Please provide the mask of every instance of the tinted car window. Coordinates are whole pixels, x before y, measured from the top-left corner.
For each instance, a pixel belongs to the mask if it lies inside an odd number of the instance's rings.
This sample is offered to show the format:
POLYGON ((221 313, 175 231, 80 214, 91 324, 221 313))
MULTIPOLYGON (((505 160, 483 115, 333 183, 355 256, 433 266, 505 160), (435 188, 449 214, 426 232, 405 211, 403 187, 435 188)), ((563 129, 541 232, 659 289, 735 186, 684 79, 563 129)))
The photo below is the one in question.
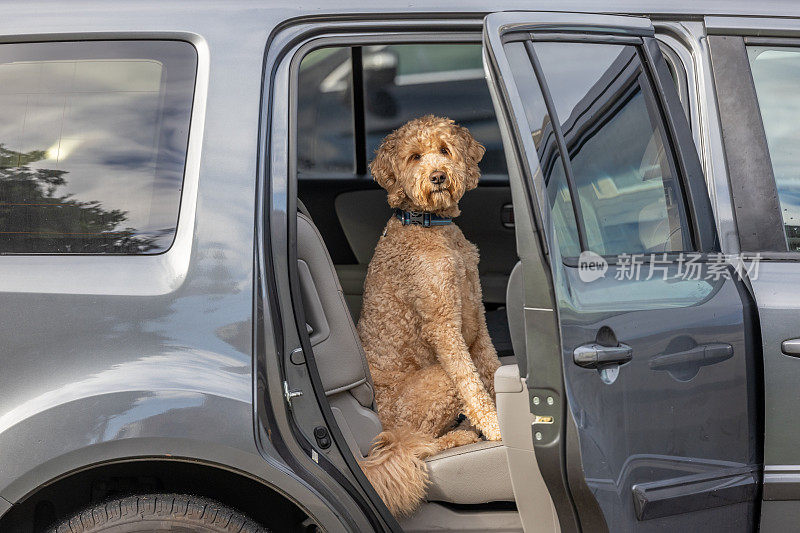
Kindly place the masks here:
POLYGON ((605 255, 683 251, 692 249, 677 175, 647 79, 634 46, 575 43, 535 43, 534 47, 550 91, 565 138, 589 250, 605 255))
POLYGON ((178 219, 196 67, 196 51, 190 44, 177 41, 100 41, 0 45, 0 253, 105 253, 150 254, 165 251, 173 241, 178 219))
POLYGON ((526 117, 537 152, 551 209, 553 227, 562 257, 577 257, 581 252, 571 195, 566 179, 564 163, 556 143, 553 127, 540 87, 537 81, 527 52, 523 43, 514 42, 505 45, 505 52, 513 71, 514 80, 524 104, 526 117))
POLYGON ((792 47, 750 46, 748 50, 753 78, 763 122, 779 198, 788 248, 792 251, 800 251, 800 174, 797 169, 800 165, 800 99, 800 49, 792 47))
POLYGON ((504 152, 493 106, 482 66, 482 47, 477 44, 408 44, 367 47, 364 51, 367 153, 370 159, 385 135, 409 120, 427 114, 446 116, 467 127, 476 139, 487 148, 480 165, 484 178, 500 177, 507 180, 504 152))
POLYGON ((484 178, 507 180, 505 161, 500 134, 482 67, 481 46, 476 44, 414 44, 369 46, 360 48, 362 69, 354 77, 351 47, 322 49, 308 54, 301 61, 298 88, 298 177, 352 178, 357 166, 354 125, 363 119, 364 137, 362 147, 367 159, 371 160, 382 139, 390 132, 409 120, 427 114, 447 116, 470 129, 475 138, 486 146, 487 151, 480 165, 484 178), (363 96, 358 114, 353 111, 353 79, 362 84, 363 96))
POLYGON ((337 47, 314 50, 305 56, 301 62, 298 78, 298 121, 297 154, 298 176, 339 174, 352 178, 354 170, 354 127, 352 81, 352 61, 350 48, 337 47))

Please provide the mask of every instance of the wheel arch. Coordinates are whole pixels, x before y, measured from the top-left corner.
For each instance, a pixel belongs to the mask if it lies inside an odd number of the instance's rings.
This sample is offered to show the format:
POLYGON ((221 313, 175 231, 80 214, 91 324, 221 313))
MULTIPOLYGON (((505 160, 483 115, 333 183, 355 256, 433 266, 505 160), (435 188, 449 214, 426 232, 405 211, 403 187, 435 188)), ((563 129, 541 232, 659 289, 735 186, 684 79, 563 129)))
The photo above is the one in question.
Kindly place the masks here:
POLYGON ((187 457, 141 456, 119 459, 88 465, 39 484, 17 501, 0 519, 0 531, 12 533, 19 531, 39 531, 56 521, 67 518, 85 508, 108 499, 128 495, 166 492, 206 497, 233 508, 266 527, 279 531, 297 530, 297 526, 311 517, 315 506, 291 484, 299 482, 288 471, 280 474, 284 479, 277 483, 235 467, 187 457))
MULTIPOLYGON (((4 458, 0 466, 0 503, 6 501, 13 506, 0 505, 0 532, 12 531, 6 524, 40 499, 44 499, 49 487, 70 487, 75 480, 91 479, 85 483, 77 483, 77 490, 82 490, 84 507, 92 503, 90 491, 93 483, 107 474, 126 471, 127 465, 154 470, 154 464, 162 468, 163 476, 174 473, 175 479, 187 481, 182 485, 162 483, 159 492, 172 487, 172 492, 184 492, 216 499, 200 482, 193 484, 186 480, 204 480, 203 476, 191 476, 201 471, 215 481, 240 480, 239 485, 251 487, 253 491, 271 497, 277 494, 330 530, 341 529, 341 519, 320 494, 301 479, 281 460, 266 437, 260 438, 262 450, 256 444, 252 402, 234 395, 213 394, 202 390, 111 391, 105 390, 100 393, 63 401, 54 401, 43 409, 39 403, 21 411, 18 417, 6 425, 0 423, 0 445, 4 458)), ((134 479, 127 493, 148 484, 134 479)), ((242 507, 223 495, 220 501, 234 508, 242 507)), ((6 415, 0 422, 7 422, 10 416, 6 415)))

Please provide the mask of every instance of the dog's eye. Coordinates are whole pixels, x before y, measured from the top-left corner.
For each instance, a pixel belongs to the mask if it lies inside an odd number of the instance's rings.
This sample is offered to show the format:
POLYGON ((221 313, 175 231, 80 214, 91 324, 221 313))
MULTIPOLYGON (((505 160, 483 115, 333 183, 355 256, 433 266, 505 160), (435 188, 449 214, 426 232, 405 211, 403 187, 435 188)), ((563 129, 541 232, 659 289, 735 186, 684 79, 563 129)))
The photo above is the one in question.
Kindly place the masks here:
POLYGON ((412 160, 420 160, 422 155, 414 153, 416 154, 412 154, 410 158, 412 160))
POLYGON ((449 152, 447 148, 446 147, 442 147, 441 149, 440 147, 440 153, 444 155, 449 155, 449 152))

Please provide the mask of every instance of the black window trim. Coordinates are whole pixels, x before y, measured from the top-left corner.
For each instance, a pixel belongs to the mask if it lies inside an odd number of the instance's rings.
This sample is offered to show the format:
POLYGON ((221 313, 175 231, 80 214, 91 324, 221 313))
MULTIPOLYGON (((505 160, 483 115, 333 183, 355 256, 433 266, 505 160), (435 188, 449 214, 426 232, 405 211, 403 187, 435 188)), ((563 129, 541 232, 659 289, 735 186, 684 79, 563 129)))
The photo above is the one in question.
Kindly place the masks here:
POLYGON ((547 84, 541 66, 530 39, 526 39, 524 43, 525 49, 532 67, 542 95, 556 142, 556 146, 564 171, 576 224, 579 245, 582 252, 588 249, 586 238, 585 224, 576 185, 572 173, 572 166, 569 160, 569 151, 563 133, 563 129, 547 84))
POLYGON ((354 159, 355 163, 354 167, 355 177, 365 177, 367 172, 366 129, 365 96, 364 87, 363 64, 363 46, 350 46, 352 66, 351 70, 352 88, 352 95, 354 143, 354 159))
POLYGON ((719 96, 722 91, 733 91, 734 97, 730 99, 738 103, 737 113, 754 115, 758 120, 748 121, 748 142, 737 138, 729 131, 722 129, 722 137, 740 247, 743 252, 758 253, 762 261, 800 262, 800 251, 789 251, 777 188, 762 119, 747 51, 747 46, 774 46, 797 47, 800 52, 800 38, 796 36, 769 35, 761 36, 752 35, 749 30, 740 32, 719 30, 712 33, 708 38, 720 116, 723 126, 728 102, 719 96), (737 152, 754 150, 766 151, 766 158, 748 158, 748 172, 743 172, 739 166, 730 162, 737 152), (740 83, 736 84, 731 78, 725 76, 725 66, 735 66, 740 83), (765 249, 764 243, 774 247, 779 242, 783 244, 782 250, 765 249), (766 196, 755 206, 753 199, 766 196), (736 190, 743 192, 737 197, 736 190))

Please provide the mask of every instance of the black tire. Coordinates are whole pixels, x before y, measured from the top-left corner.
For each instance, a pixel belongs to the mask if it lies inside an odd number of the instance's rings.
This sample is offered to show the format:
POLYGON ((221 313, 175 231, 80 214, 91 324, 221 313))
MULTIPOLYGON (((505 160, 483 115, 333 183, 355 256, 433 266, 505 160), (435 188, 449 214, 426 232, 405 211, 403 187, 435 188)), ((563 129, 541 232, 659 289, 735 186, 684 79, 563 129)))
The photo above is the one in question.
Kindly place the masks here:
POLYGON ((193 533, 267 533, 268 530, 257 524, 242 514, 222 504, 202 497, 173 494, 150 494, 116 499, 87 508, 50 529, 47 533, 155 533, 170 532, 193 533))

